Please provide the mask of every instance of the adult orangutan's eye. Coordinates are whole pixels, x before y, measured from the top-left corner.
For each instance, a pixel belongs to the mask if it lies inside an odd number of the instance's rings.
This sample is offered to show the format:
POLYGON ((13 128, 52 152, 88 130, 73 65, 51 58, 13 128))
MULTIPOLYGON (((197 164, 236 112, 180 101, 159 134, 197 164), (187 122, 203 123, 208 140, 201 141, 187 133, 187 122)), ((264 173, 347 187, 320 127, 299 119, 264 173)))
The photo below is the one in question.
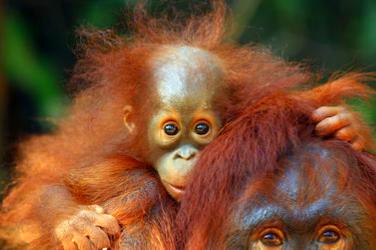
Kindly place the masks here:
POLYGON ((338 242, 341 238, 341 236, 337 227, 333 226, 325 226, 324 228, 320 230, 321 232, 318 238, 318 242, 322 243, 323 244, 334 244, 338 242))
POLYGON ((200 122, 196 124, 194 130, 196 134, 201 135, 205 135, 210 131, 210 127, 208 123, 204 122, 200 122))
POLYGON ((262 244, 268 247, 276 247, 281 246, 284 242, 284 235, 282 231, 278 229, 274 228, 272 228, 270 229, 264 230, 262 234, 261 235, 260 242, 261 240, 262 244))
POLYGON ((163 128, 165 133, 168 135, 173 136, 177 134, 178 134, 179 130, 178 126, 174 123, 172 122, 168 122, 170 123, 165 124, 163 128))

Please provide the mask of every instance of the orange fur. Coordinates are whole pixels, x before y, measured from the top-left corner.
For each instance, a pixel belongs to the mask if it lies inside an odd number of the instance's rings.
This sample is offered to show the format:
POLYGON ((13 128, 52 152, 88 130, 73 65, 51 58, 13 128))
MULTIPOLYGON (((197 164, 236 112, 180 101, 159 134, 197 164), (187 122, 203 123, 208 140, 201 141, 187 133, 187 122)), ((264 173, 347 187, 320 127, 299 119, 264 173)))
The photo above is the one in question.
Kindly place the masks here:
MULTIPOLYGON (((104 206, 110 214, 114 215, 125 229, 123 240, 134 237, 134 242, 140 242, 135 248, 153 248, 174 249, 173 219, 177 206, 165 193, 149 164, 143 160, 148 153, 144 137, 148 118, 152 111, 148 99, 151 81, 148 77, 154 52, 163 47, 180 45, 198 47, 206 50, 220 58, 224 69, 224 77, 228 90, 217 102, 222 120, 226 123, 241 115, 245 109, 250 115, 245 122, 255 126, 255 131, 266 131, 262 134, 252 133, 256 143, 260 135, 266 136, 270 132, 270 140, 261 145, 252 144, 248 146, 255 155, 255 162, 267 161, 261 170, 266 171, 273 167, 267 157, 273 159, 286 145, 286 136, 282 134, 273 134, 271 130, 293 133, 297 121, 288 115, 273 102, 279 91, 308 85, 313 82, 312 76, 301 65, 284 61, 271 55, 270 51, 254 46, 240 46, 225 40, 225 6, 222 1, 213 1, 213 11, 203 16, 193 17, 181 24, 173 24, 147 17, 141 9, 137 12, 133 23, 134 33, 130 38, 125 38, 111 31, 83 30, 81 34, 86 42, 80 47, 80 55, 70 84, 78 88, 68 115, 59 122, 55 133, 33 137, 21 144, 16 169, 15 184, 3 202, 0 221, 2 238, 14 245, 29 244, 29 248, 40 249, 58 248, 59 244, 53 235, 54 226, 65 216, 58 216, 56 211, 43 212, 44 194, 49 187, 65 187, 73 196, 72 202, 80 204, 99 204, 104 206), (138 126, 138 134, 132 137, 123 126, 123 108, 130 104, 136 113, 130 117, 138 126), (279 127, 281 123, 292 123, 291 128, 279 127), (270 115, 270 120, 260 119, 264 113, 270 115), (270 155, 262 154, 269 151, 270 155)), ((302 111, 306 113, 312 110, 311 102, 316 101, 309 97, 302 99, 296 112, 294 97, 283 99, 281 108, 290 103, 291 114, 302 111)), ((227 175, 218 176, 224 181, 223 189, 230 182, 234 169, 227 175)), ((227 149, 225 143, 221 145, 213 144, 221 152, 231 152, 234 147, 227 149)), ((216 205, 223 207, 212 196, 208 205, 208 211, 216 205)), ((347 83, 350 90, 354 90, 354 86, 345 76, 343 88, 347 83)), ((202 178, 209 180, 210 176, 203 172, 202 178)), ((197 205, 198 200, 193 197, 192 206, 197 205)), ((360 93, 367 92, 363 87, 359 87, 360 93)), ((223 134, 233 125, 224 127, 223 134)), ((328 95, 327 100, 335 100, 328 95)), ((319 105, 327 101, 317 101, 319 105)), ((253 164, 256 172, 259 167, 253 164)))
MULTIPOLYGON (((294 151, 304 154, 310 153, 300 150, 306 144, 319 138, 314 138, 314 124, 310 117, 313 110, 323 105, 336 104, 346 97, 366 96, 371 91, 359 82, 367 76, 349 74, 312 90, 300 91, 284 91, 271 89, 268 95, 252 99, 251 104, 238 107, 237 116, 234 120, 226 124, 221 134, 209 145, 204 149, 192 175, 193 182, 188 186, 177 217, 179 232, 177 239, 182 249, 223 249, 227 231, 225 227, 233 206, 241 199, 247 199, 258 192, 267 193, 271 190, 272 185, 269 180, 284 164, 277 163, 282 157, 294 151)), ((376 183, 376 159, 374 155, 354 151, 342 142, 329 143, 322 144, 332 150, 339 150, 337 162, 346 162, 341 174, 358 198, 373 219, 376 209, 375 203, 376 183), (356 160, 357 164, 351 165, 351 158, 356 160), (344 155, 349 157, 349 162, 345 161, 344 155)), ((370 225, 371 232, 376 232, 376 224, 370 225)))

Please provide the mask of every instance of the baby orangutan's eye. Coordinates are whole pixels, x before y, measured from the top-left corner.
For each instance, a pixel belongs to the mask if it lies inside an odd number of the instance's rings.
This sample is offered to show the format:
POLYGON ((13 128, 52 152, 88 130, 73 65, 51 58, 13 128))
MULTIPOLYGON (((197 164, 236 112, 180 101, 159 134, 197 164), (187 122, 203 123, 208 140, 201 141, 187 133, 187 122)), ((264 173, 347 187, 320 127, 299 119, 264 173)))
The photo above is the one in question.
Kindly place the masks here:
POLYGON ((195 133, 199 135, 205 135, 209 133, 210 129, 210 125, 206 122, 202 122, 204 121, 197 123, 194 128, 195 133))
POLYGON ((281 246, 284 242, 284 235, 282 231, 276 228, 270 228, 268 229, 267 229, 262 232, 260 240, 264 246, 265 245, 267 247, 276 247, 281 246))
POLYGON ((321 233, 319 234, 318 241, 319 242, 323 244, 334 244, 338 242, 341 238, 341 235, 338 228, 334 226, 326 226, 320 230, 321 233))
POLYGON ((164 131, 167 135, 172 136, 176 135, 177 133, 178 135, 179 129, 176 123, 172 122, 169 122, 163 126, 164 131))

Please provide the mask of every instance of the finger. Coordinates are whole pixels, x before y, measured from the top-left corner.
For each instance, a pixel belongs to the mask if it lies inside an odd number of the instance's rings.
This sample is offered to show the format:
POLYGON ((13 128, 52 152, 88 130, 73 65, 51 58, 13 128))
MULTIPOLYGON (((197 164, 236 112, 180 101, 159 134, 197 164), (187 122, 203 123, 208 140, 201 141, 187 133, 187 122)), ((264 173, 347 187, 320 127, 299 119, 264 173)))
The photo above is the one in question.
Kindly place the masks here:
POLYGON ((354 140, 355 137, 356 139, 357 134, 355 130, 352 126, 348 126, 338 130, 335 134, 335 137, 343 141, 350 142, 354 140))
POLYGON ((91 227, 87 233, 87 235, 96 248, 97 249, 109 248, 111 245, 110 246, 110 241, 106 233, 97 227, 93 226, 94 227, 91 227))
POLYGON ((103 215, 97 215, 95 218, 95 222, 93 223, 97 226, 102 227, 105 232, 111 235, 116 235, 120 234, 120 227, 117 220, 112 216, 110 215, 105 214, 103 215))
POLYGON ((90 205, 89 208, 90 209, 94 210, 96 213, 103 214, 104 212, 104 210, 101 206, 97 205, 90 205))
POLYGON ((77 245, 78 250, 96 250, 94 246, 87 237, 83 236, 79 234, 75 234, 73 238, 73 242, 77 245))
POLYGON ((340 113, 340 114, 330 117, 326 118, 317 124, 315 129, 318 134, 323 136, 332 134, 338 130, 349 125, 351 122, 351 117, 350 113, 340 113))
POLYGON ((357 151, 361 151, 364 150, 365 146, 365 142, 363 138, 359 137, 351 144, 351 146, 352 148, 357 151))
POLYGON ((63 242, 62 240, 63 249, 66 250, 77 250, 77 248, 73 241, 71 240, 64 240, 63 242))
POLYGON ((319 122, 326 118, 333 116, 334 116, 345 111, 345 108, 341 106, 323 106, 313 111, 311 117, 314 121, 319 122))

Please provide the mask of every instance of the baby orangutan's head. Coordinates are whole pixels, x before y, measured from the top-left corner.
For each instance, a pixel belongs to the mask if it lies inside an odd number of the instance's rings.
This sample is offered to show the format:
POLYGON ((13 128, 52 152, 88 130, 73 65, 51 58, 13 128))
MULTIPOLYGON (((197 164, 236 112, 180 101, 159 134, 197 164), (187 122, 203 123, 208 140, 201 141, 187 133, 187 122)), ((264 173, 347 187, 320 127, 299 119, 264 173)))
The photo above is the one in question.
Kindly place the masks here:
POLYGON ((204 50, 191 47, 178 47, 166 46, 153 57, 151 67, 151 81, 153 81, 149 97, 153 106, 151 116, 147 126, 147 139, 149 147, 149 152, 147 161, 153 165, 158 173, 167 191, 174 199, 179 200, 187 183, 189 174, 192 170, 201 149, 215 138, 221 126, 221 120, 215 105, 215 101, 223 89, 222 73, 219 58, 204 50))

